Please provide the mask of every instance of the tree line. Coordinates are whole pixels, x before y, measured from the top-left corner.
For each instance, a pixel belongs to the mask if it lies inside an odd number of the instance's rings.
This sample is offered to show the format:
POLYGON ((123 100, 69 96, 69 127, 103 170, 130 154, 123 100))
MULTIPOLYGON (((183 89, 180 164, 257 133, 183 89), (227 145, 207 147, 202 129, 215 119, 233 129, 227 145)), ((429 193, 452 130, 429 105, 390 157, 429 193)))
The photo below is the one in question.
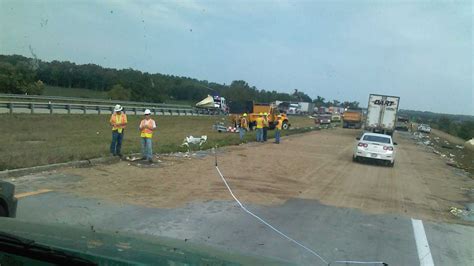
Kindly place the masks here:
POLYGON ((43 61, 36 58, 30 58, 19 55, 0 55, 0 92, 4 93, 25 94, 42 94, 45 84, 53 86, 68 88, 82 88, 91 90, 107 92, 111 99, 153 102, 159 103, 173 100, 200 101, 209 94, 222 96, 231 101, 242 101, 271 102, 278 100, 283 101, 292 101, 313 102, 318 106, 338 106, 356 108, 360 103, 355 102, 326 101, 324 97, 319 96, 314 100, 305 93, 295 89, 293 93, 285 93, 272 90, 260 90, 242 80, 233 81, 230 85, 222 84, 185 77, 155 73, 153 74, 132 69, 123 69, 105 68, 95 64, 76 64, 72 62, 55 60, 50 62, 43 61))

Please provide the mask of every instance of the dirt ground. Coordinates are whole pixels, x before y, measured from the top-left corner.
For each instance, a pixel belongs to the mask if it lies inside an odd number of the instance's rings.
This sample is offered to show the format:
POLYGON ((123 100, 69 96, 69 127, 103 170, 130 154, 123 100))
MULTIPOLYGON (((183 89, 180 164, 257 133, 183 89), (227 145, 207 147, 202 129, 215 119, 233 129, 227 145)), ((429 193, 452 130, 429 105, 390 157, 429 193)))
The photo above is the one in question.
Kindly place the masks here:
MULTIPOLYGON (((427 152, 417 145, 408 133, 395 134, 395 139, 398 143, 396 164, 393 168, 370 164, 353 163, 351 159, 355 138, 361 131, 337 128, 285 137, 280 145, 269 143, 262 144, 252 143, 221 149, 218 154, 219 167, 237 196, 242 202, 269 205, 280 204, 291 198, 300 198, 318 200, 323 204, 360 209, 370 213, 391 213, 404 215, 425 220, 464 223, 449 213, 450 206, 461 208, 463 203, 473 201, 466 193, 474 188, 474 181, 469 177, 446 165, 444 161, 435 154, 427 152)), ((214 156, 210 155, 199 158, 161 157, 157 167, 138 167, 132 163, 124 161, 117 164, 96 166, 91 168, 71 168, 60 170, 61 174, 78 176, 78 180, 73 184, 55 187, 50 183, 48 189, 60 190, 84 196, 153 207, 171 208, 195 201, 222 200, 232 200, 214 167, 214 156)))

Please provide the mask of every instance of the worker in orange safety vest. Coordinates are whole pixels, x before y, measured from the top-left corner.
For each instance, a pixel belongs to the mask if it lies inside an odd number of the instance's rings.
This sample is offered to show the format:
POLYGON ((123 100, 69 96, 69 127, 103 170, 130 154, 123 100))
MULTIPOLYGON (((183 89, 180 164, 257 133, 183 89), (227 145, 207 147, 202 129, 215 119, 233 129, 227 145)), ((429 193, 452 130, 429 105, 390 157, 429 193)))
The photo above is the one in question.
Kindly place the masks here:
POLYGON ((239 130, 240 140, 243 141, 244 141, 245 131, 247 131, 249 130, 249 126, 247 118, 247 113, 244 113, 241 118, 240 121, 240 125, 239 130))
POLYGON ((114 107, 114 112, 111 117, 109 121, 111 126, 112 126, 112 141, 110 147, 110 152, 113 156, 117 156, 122 157, 121 151, 121 147, 123 139, 124 134, 124 130, 127 124, 127 118, 126 114, 121 111, 123 111, 123 107, 118 104, 114 107))
POLYGON ((278 144, 280 143, 281 132, 283 123, 283 120, 281 115, 278 115, 277 118, 275 129, 275 143, 278 144))
POLYGON ((139 129, 140 131, 142 151, 142 159, 147 161, 151 163, 153 162, 152 143, 152 140, 153 132, 156 128, 156 122, 150 117, 152 112, 148 109, 146 109, 144 113, 145 117, 140 123, 139 129))

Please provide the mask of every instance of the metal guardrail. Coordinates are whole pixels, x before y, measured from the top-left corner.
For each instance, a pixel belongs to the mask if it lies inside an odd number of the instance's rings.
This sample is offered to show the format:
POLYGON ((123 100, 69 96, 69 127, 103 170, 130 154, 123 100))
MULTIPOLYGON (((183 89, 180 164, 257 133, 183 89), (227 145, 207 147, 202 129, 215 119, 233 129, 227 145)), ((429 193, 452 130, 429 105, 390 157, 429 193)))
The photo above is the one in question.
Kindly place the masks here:
POLYGON ((45 102, 52 101, 56 101, 68 103, 68 102, 72 102, 93 103, 115 105, 115 104, 128 105, 145 106, 157 108, 194 108, 188 105, 170 104, 158 103, 142 102, 126 101, 104 100, 99 99, 79 98, 74 97, 52 96, 40 96, 30 95, 8 94, 4 94, 0 93, 0 99, 12 100, 16 101, 21 100, 28 100, 47 101, 45 102))
MULTIPOLYGON (((89 114, 94 113, 98 114, 107 113, 113 113, 114 106, 108 105, 81 104, 61 103, 53 103, 31 102, 12 102, 0 101, 0 112, 2 108, 7 113, 21 113, 21 110, 28 110, 27 113, 35 114, 36 113, 47 113, 51 114, 56 113, 71 114, 75 113, 78 114, 89 114), (39 112, 43 110, 47 112, 39 112)), ((123 105, 124 111, 125 113, 138 115, 143 113, 145 109, 149 109, 155 115, 213 115, 214 113, 207 110, 197 109, 190 107, 182 108, 163 106, 159 107, 137 106, 131 106, 123 105)))

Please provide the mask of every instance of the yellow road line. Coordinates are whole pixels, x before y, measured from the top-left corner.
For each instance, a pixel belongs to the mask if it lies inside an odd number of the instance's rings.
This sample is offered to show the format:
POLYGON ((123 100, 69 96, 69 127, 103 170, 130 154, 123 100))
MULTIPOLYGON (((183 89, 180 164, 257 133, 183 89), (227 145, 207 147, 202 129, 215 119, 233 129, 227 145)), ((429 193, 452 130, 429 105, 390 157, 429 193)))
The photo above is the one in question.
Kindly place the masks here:
POLYGON ((17 194, 14 196, 19 199, 20 198, 36 195, 49 192, 53 191, 54 190, 46 189, 40 189, 40 190, 28 192, 17 194))

